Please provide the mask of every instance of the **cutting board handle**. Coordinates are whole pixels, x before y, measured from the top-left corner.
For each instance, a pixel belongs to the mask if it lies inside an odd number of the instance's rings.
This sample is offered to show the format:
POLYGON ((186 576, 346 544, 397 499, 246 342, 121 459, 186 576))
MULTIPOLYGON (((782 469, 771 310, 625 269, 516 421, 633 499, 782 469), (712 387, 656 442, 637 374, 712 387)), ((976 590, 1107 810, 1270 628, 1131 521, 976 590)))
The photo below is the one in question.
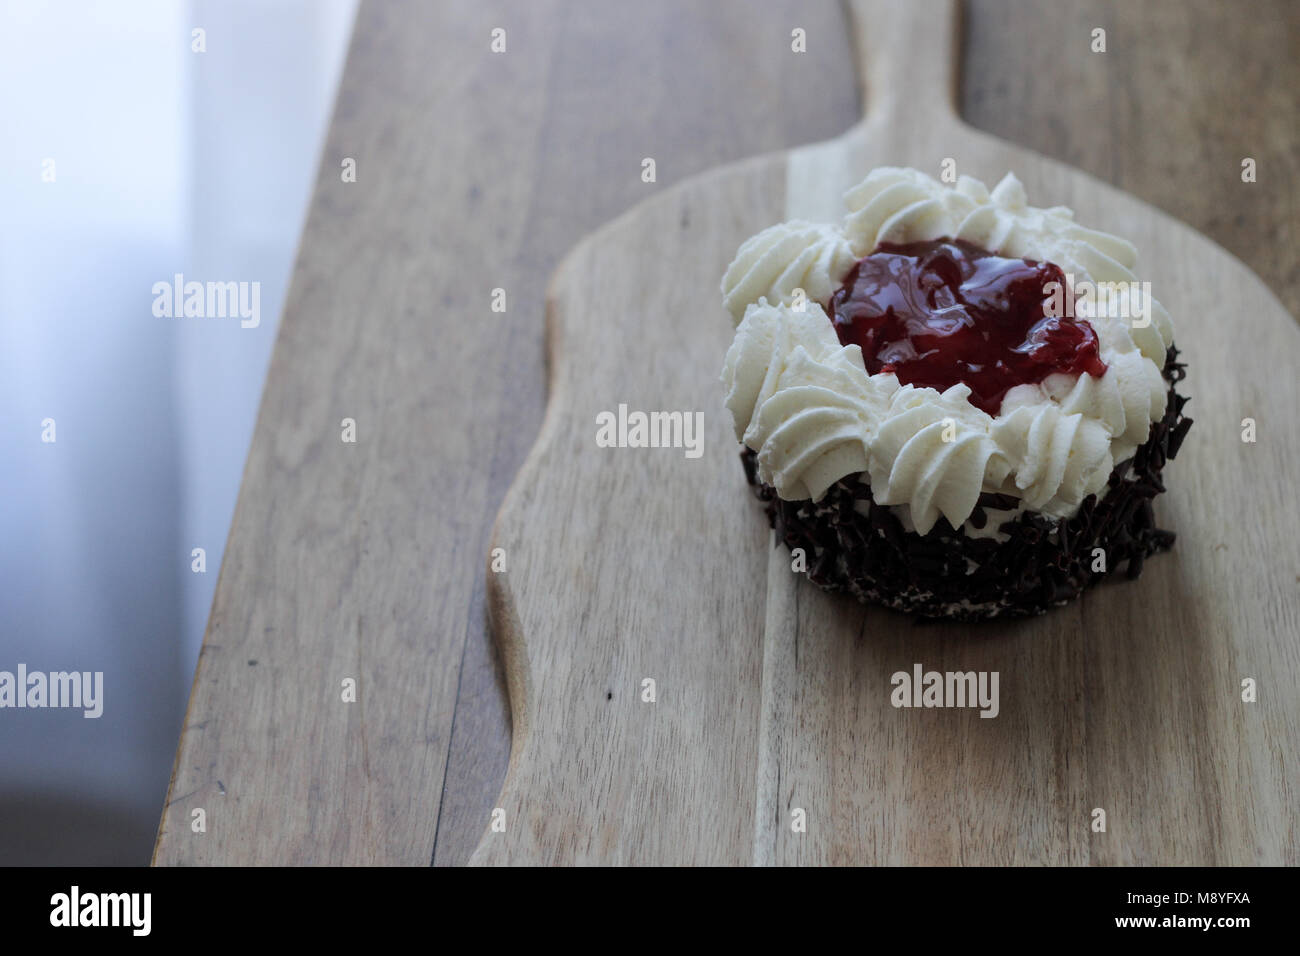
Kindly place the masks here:
POLYGON ((956 99, 959 58, 961 3, 957 0, 849 0, 848 6, 865 118, 892 117, 904 112, 915 116, 917 122, 930 122, 956 116, 956 99))

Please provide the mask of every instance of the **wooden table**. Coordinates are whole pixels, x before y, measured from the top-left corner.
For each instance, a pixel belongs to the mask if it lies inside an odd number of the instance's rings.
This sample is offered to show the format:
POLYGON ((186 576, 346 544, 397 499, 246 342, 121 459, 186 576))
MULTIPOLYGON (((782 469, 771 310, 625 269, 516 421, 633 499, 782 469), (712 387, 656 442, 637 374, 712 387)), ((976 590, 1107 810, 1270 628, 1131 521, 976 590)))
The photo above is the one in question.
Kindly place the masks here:
MULTIPOLYGON (((555 262, 578 238, 645 196, 718 163, 838 134, 859 115, 842 9, 836 3, 750 2, 397 2, 362 3, 262 404, 160 830, 156 863, 462 864, 479 841, 503 779, 509 748, 509 712, 483 609, 488 528, 536 433, 544 410, 543 290, 555 262), (789 51, 793 28, 806 30, 808 54, 789 51), (642 182, 642 158, 656 159, 657 183, 642 182), (506 29, 506 52, 490 51, 493 28, 506 29), (356 160, 356 182, 342 181, 341 162, 356 160), (505 289, 506 311, 493 311, 493 289, 505 289), (206 833, 190 826, 196 808, 205 809, 206 833), (355 420, 355 443, 341 440, 346 418, 355 420)), ((979 0, 967 4, 962 106, 970 123, 1085 169, 1179 216, 1248 262, 1299 315, 1300 267, 1294 258, 1300 168, 1293 121, 1300 109, 1300 66, 1293 58, 1300 11, 1285 0, 1243 5, 1175 0, 1100 3, 979 0), (1218 182, 1232 181, 1246 156, 1257 161, 1258 186, 1228 203, 1218 182), (1089 51, 1093 28, 1106 29, 1107 53, 1089 51)))

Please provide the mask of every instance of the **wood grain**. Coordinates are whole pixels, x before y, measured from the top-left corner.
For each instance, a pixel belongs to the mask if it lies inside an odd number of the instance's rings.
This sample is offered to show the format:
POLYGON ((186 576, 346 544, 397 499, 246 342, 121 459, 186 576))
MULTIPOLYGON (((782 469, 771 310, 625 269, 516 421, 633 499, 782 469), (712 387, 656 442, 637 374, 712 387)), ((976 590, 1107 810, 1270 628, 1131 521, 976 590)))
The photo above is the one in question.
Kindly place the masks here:
MULTIPOLYGON (((854 72, 838 3, 655 3, 362 2, 266 391, 160 833, 157 862, 424 862, 463 863, 478 840, 501 785, 509 743, 509 720, 485 622, 482 557, 500 500, 537 434, 543 408, 542 291, 554 264, 574 241, 653 190, 721 162, 834 135, 857 115, 854 72), (418 413, 402 400, 383 409, 394 433, 418 433, 412 445, 388 440, 381 453, 421 480, 418 488, 315 501, 313 490, 356 482, 358 461, 333 454, 339 412, 308 419, 335 389, 331 369, 376 382, 377 397, 420 396, 418 413), (360 646, 367 669, 362 693, 412 674, 407 694, 335 722, 340 662, 359 655, 349 613, 381 623, 360 646), (400 589, 340 590, 363 556, 393 569, 400 589), (612 172, 648 154, 659 157, 657 188, 612 172), (486 32, 499 24, 510 29, 509 57, 486 59, 486 32), (405 568, 415 530, 434 536, 421 568, 405 568), (808 29, 810 56, 782 55, 794 24, 808 29), (359 158, 360 182, 341 188, 336 170, 343 154, 359 158), (509 286, 510 312, 488 313, 487 289, 509 286), (272 451, 302 446, 312 436, 312 454, 295 466, 272 451), (190 834, 189 810, 209 808, 209 834, 190 834), (388 350, 358 367, 357 346, 369 337, 388 350), (479 362, 474 388, 458 392, 453 373, 479 362), (394 754, 367 765, 361 758, 379 740, 394 754), (404 638, 382 622, 395 613, 410 625, 404 638), (472 415, 475 443, 463 441, 465 415, 472 415)), ((1293 58, 1300 12, 1285 0, 1236 5, 1184 0, 1121 2, 971 0, 965 18, 961 111, 971 123, 1083 168, 1179 215, 1251 263, 1294 311, 1300 311, 1300 270, 1291 254, 1297 218, 1295 116, 1300 109, 1300 60, 1293 58), (1108 29, 1112 53, 1100 59, 1082 41, 1097 20, 1108 29), (1259 158, 1260 183, 1248 187, 1233 176, 1243 155, 1259 158)), ((379 466, 361 418, 361 472, 379 466)))
POLYGON ((474 863, 1235 864, 1300 862, 1295 829, 1300 660, 1294 641, 1300 610, 1296 503, 1284 492, 1298 463, 1297 383, 1255 370, 1300 362, 1300 330, 1263 283, 1235 259, 1186 226, 1084 174, 966 127, 956 119, 945 68, 954 38, 945 3, 914 2, 903 12, 866 0, 853 4, 872 108, 865 122, 836 140, 713 172, 642 205, 579 244, 557 272, 551 295, 552 400, 539 441, 502 507, 493 541, 513 556, 513 571, 489 578, 489 592, 510 675, 516 738, 501 805, 508 826, 484 833, 474 863), (623 400, 640 409, 720 409, 717 364, 731 330, 721 310, 701 310, 740 239, 772 222, 772 196, 783 194, 783 219, 817 211, 877 164, 937 169, 945 157, 988 182, 1013 168, 1038 202, 1075 207, 1087 223, 1131 237, 1142 252, 1145 276, 1176 319, 1198 422, 1156 511, 1181 537, 1175 552, 1149 563, 1141 582, 1110 584, 1041 619, 985 626, 930 625, 824 594, 791 570, 786 553, 753 542, 762 520, 746 496, 724 414, 708 415, 707 454, 692 464, 671 450, 599 449, 594 442, 595 414, 623 400), (890 706, 890 674, 917 664, 940 671, 997 671, 1002 677, 1002 713, 986 721, 973 711, 905 711, 890 706), (936 64, 930 81, 904 98, 878 87, 897 72, 871 66, 924 46, 936 64), (603 306, 611 300, 638 302, 647 322, 633 350, 603 306), (1268 440, 1243 444, 1239 424, 1246 415, 1267 423, 1268 440), (1272 690, 1256 703, 1242 703, 1240 682, 1249 676, 1272 690), (663 272, 641 267, 645 244, 665 250, 663 272), (635 690, 649 676, 660 697, 649 704, 635 690), (1091 810, 1107 810, 1108 830, 1091 832, 1091 810), (808 833, 791 831, 793 809, 808 813, 808 833))
POLYGON ((1300 151, 1293 120, 1300 112, 1300 7, 1288 0, 1241 4, 1207 0, 1060 0, 968 0, 963 51, 962 116, 974 126, 1080 168, 1159 207, 1197 229, 1246 262, 1266 281, 1293 315, 1300 315, 1300 259, 1295 254, 1300 217, 1300 151), (1241 161, 1248 156, 1257 160, 1258 178, 1252 185, 1241 181, 1241 161), (1090 52, 1091 30, 1106 29, 1107 52, 1090 52))
POLYGON ((504 776, 510 736, 505 692, 495 676, 483 603, 483 563, 491 522, 539 427, 544 406, 543 309, 545 283, 559 258, 578 238, 643 197, 712 165, 835 133, 856 110, 838 5, 770 4, 765 18, 742 17, 743 0, 703 5, 682 1, 613 8, 591 3, 385 2, 362 3, 279 335, 195 683, 155 857, 156 863, 425 863, 465 861, 477 841, 504 776), (765 48, 786 51, 794 22, 810 30, 818 56, 770 56, 743 72, 733 65, 765 48), (348 675, 359 680, 359 703, 342 704, 339 683, 348 675), (358 444, 341 444, 339 422, 345 415, 358 422, 358 444), (345 155, 357 159, 358 182, 341 184, 338 165, 345 155), (507 54, 489 53, 490 30, 507 29, 507 54), (641 159, 656 156, 658 183, 641 182, 641 159), (491 289, 506 288, 508 312, 490 312, 491 289), (191 833, 191 810, 208 811, 208 833, 191 833))

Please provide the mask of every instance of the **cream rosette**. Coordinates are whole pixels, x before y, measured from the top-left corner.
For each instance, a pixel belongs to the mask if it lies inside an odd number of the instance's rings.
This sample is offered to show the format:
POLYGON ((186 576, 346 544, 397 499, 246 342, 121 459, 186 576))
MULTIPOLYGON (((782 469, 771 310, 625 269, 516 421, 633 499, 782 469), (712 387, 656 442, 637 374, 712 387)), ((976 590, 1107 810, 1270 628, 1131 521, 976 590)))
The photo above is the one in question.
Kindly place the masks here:
POLYGON ((1161 373, 1173 331, 1168 313, 1152 299, 1146 324, 1110 308, 1079 309, 1097 333, 1104 376, 1053 374, 1039 384, 1012 387, 995 417, 970 404, 964 384, 940 391, 900 384, 893 374, 868 375, 858 346, 842 346, 823 307, 857 261, 883 242, 910 243, 947 237, 965 240, 998 255, 1052 262, 1075 279, 1101 288, 1137 282, 1135 249, 1126 240, 1077 225, 1070 209, 1029 207, 1022 184, 1010 173, 991 191, 970 176, 949 187, 914 169, 879 168, 844 196, 848 213, 839 226, 792 221, 767 228, 744 243, 721 282, 724 304, 738 324, 721 376, 739 440, 756 452, 759 477, 786 500, 820 499, 832 484, 850 474, 867 473, 876 503, 900 506, 919 533, 928 533, 940 516, 962 529, 984 491, 1017 496, 1030 509, 1054 517, 1071 517, 1087 495, 1102 492, 1113 466, 1132 456, 1165 411, 1167 387, 1161 373))

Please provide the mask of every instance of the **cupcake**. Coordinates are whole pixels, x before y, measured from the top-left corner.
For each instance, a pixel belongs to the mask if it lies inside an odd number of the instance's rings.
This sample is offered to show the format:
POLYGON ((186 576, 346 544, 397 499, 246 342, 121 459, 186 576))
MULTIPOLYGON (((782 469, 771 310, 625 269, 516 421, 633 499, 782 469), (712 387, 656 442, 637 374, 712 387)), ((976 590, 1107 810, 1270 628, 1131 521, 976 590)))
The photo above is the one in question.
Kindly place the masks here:
POLYGON ((846 194, 847 215, 839 225, 792 221, 768 228, 744 242, 722 280, 723 301, 738 326, 721 375, 747 478, 797 567, 821 587, 924 617, 970 619, 1035 615, 1075 598, 1089 585, 1118 573, 1137 578, 1147 557, 1172 546, 1174 534, 1155 525, 1151 500, 1165 490, 1161 474, 1191 426, 1175 387, 1183 377, 1170 318, 1136 274, 1136 250, 1124 239, 1082 227, 1069 209, 1030 207, 1022 184, 1010 173, 992 190, 969 176, 948 187, 913 169, 879 168, 846 194))

